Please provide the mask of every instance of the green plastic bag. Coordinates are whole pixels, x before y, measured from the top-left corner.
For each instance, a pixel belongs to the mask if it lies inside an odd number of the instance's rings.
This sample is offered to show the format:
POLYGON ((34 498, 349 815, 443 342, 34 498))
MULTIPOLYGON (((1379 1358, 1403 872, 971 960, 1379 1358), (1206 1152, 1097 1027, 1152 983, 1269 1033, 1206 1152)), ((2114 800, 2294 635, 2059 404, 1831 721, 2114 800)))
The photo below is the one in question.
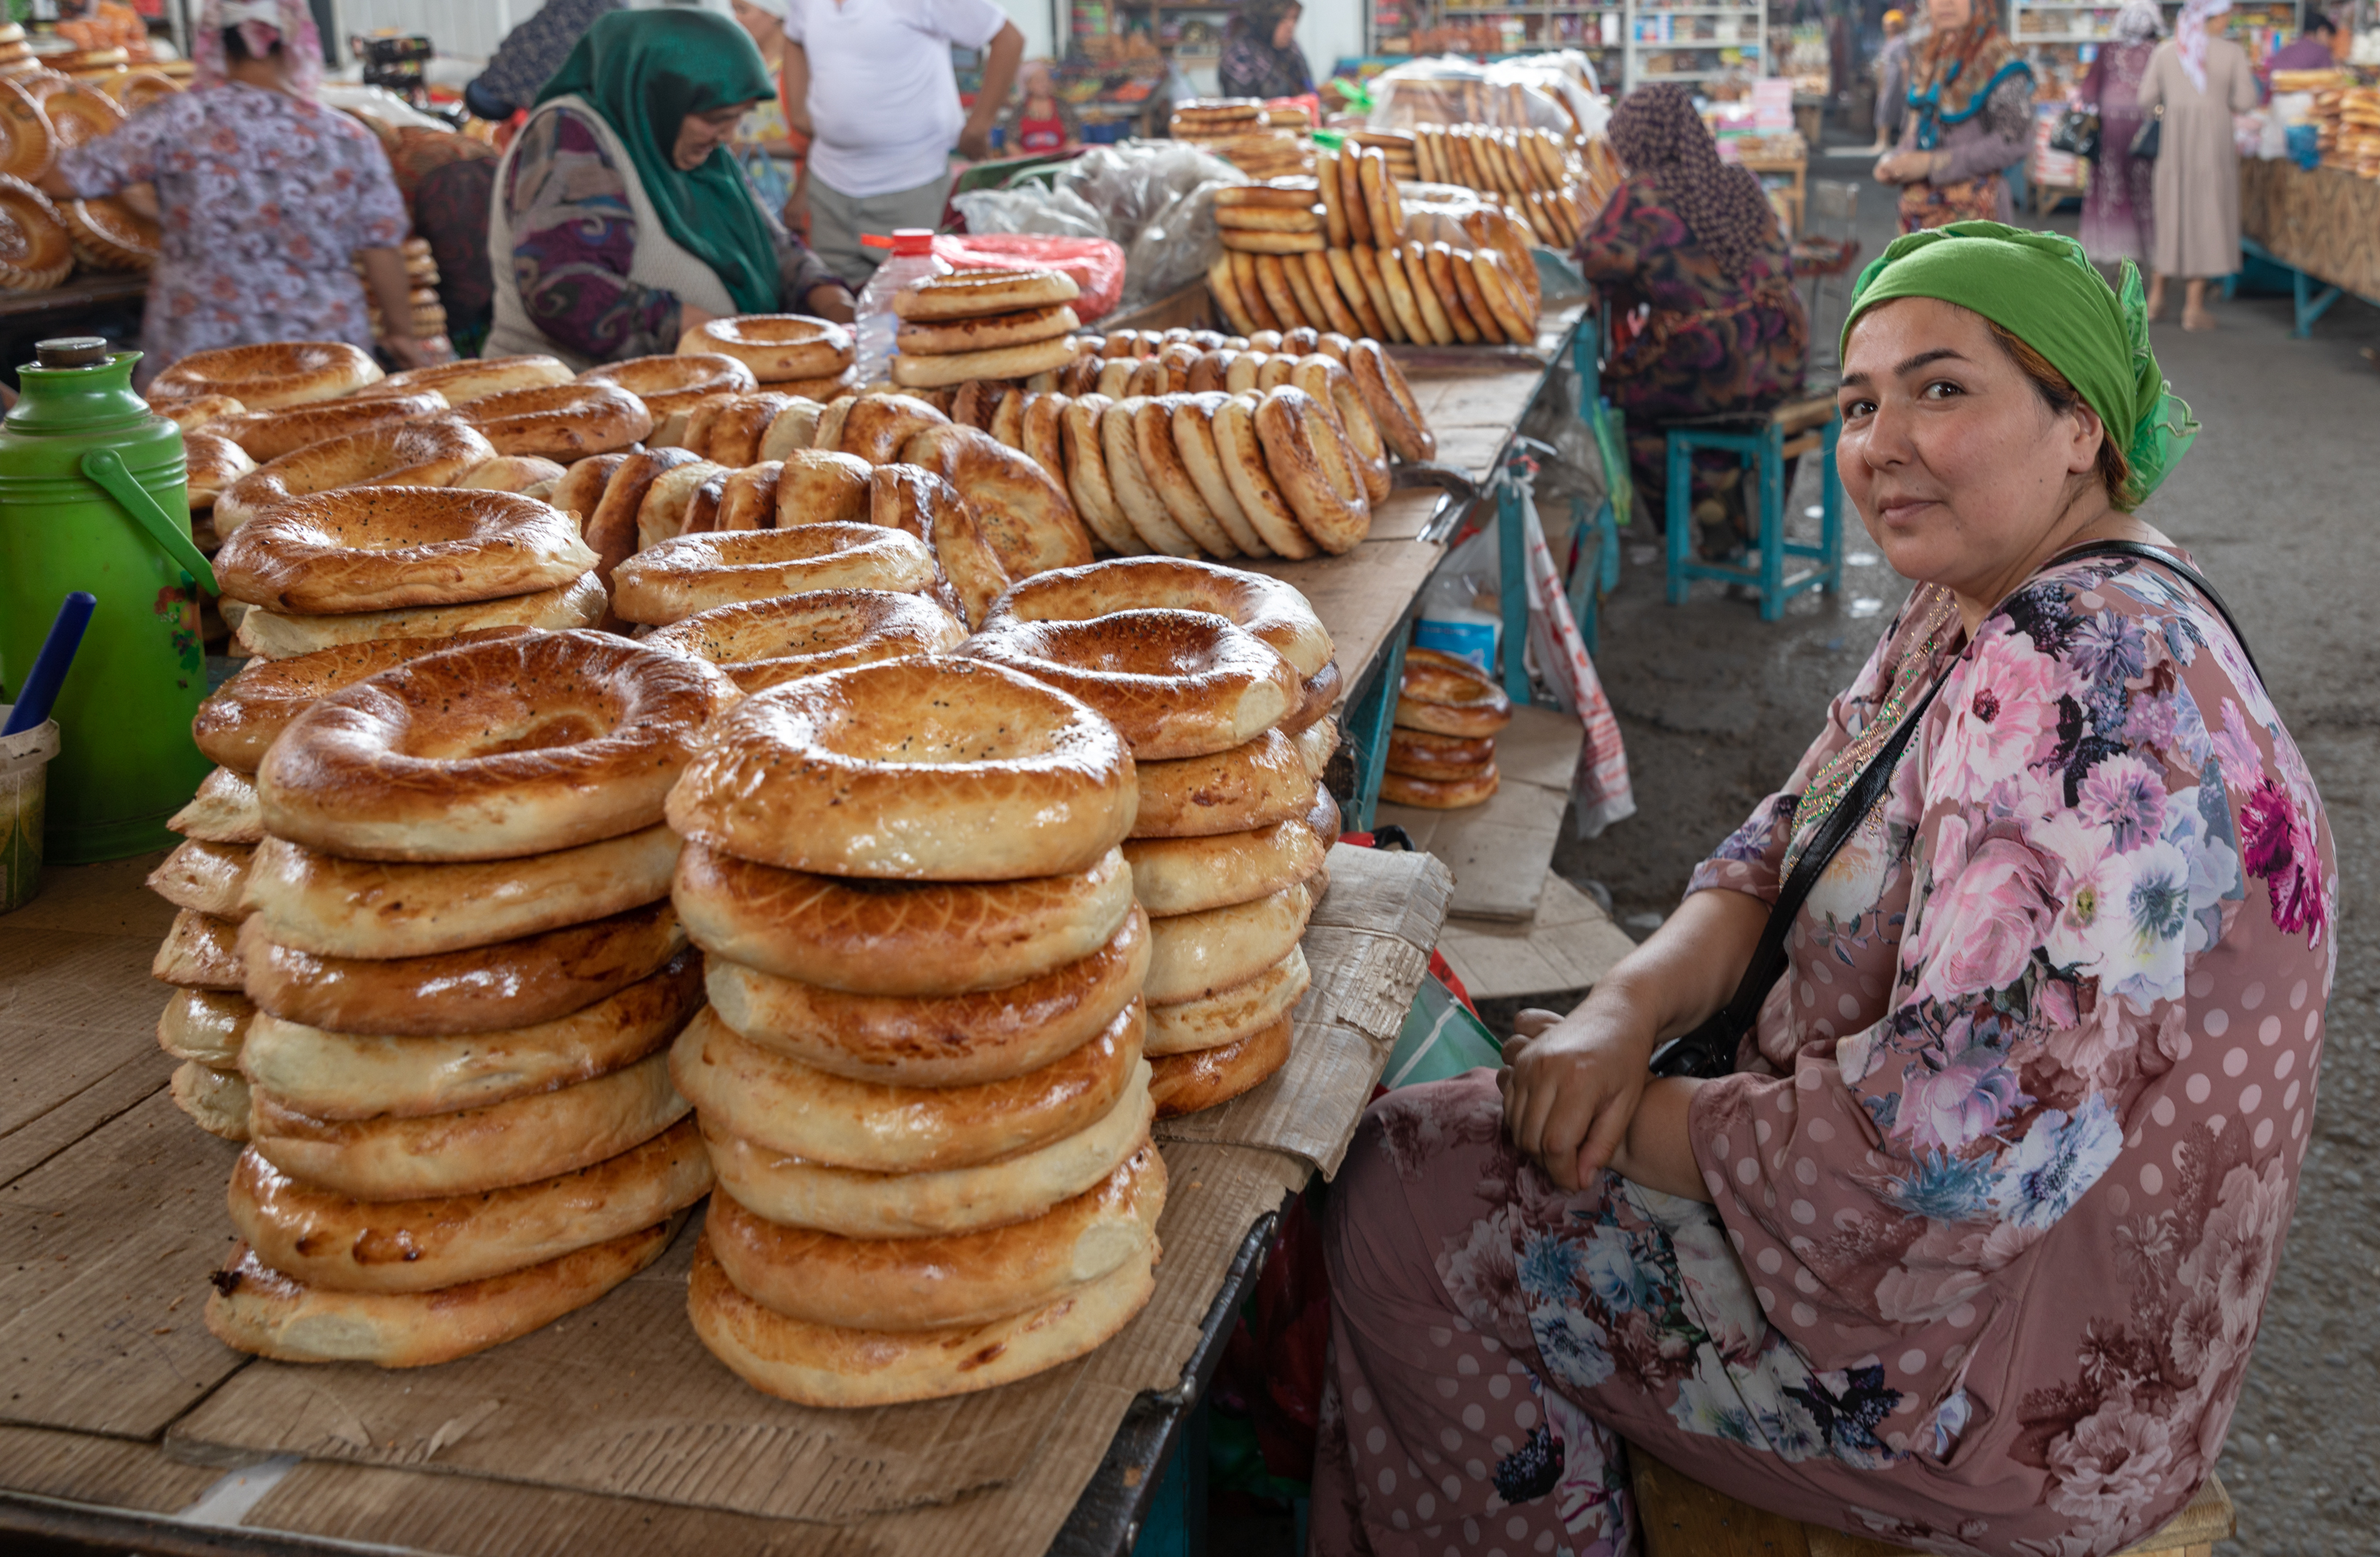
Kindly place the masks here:
POLYGON ((1383 1074, 1381 1085, 1390 1089, 1445 1079, 1482 1066, 1498 1067, 1502 1064, 1500 1043, 1486 1026, 1437 977, 1425 977, 1405 1017, 1395 1047, 1383 1074))

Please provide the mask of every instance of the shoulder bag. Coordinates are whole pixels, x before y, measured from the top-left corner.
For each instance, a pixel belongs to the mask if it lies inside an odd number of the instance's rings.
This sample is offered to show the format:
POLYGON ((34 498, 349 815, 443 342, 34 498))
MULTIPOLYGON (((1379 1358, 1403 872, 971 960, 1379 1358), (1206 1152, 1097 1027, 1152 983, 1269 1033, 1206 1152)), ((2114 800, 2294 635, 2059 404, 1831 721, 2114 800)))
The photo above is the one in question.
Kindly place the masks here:
POLYGON ((2154 161, 2160 155, 2161 131, 2165 109, 2164 104, 2159 103, 2132 137, 2129 152, 2134 159, 2154 161))
POLYGON ((2101 122, 2099 114, 2080 108, 2068 108, 2061 113, 2050 134, 2049 146, 2054 151, 2069 153, 2086 160, 2095 159, 2100 152, 2101 122))
MULTIPOLYGON (((1831 859, 1880 799, 1908 744, 1956 664, 1955 661, 1902 719, 1888 741, 1864 766, 1782 884, 1745 971, 1732 997, 1718 1012, 1687 1033, 1657 1049, 1648 1065, 1654 1075, 1712 1077, 1731 1073, 1742 1037, 1754 1029, 1760 1009, 1788 965, 1786 943, 1795 919, 1831 859)), ((2166 553, 2138 541, 2110 541, 2085 544, 2054 557, 2044 568, 2094 557, 2128 557, 2164 567, 2190 582, 2229 627, 2261 681, 2261 671, 2225 601, 2200 573, 2166 553)))

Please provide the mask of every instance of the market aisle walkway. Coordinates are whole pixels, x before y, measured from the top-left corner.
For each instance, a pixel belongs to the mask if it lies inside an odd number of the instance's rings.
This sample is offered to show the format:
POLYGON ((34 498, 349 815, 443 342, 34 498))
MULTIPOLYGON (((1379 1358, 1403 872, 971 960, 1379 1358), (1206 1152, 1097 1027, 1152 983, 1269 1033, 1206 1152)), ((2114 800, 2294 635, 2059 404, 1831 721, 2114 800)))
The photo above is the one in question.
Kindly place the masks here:
MULTIPOLYGON (((2240 1504, 2240 1557, 2370 1557, 2380 1518, 2380 1347, 2373 1322, 2380 1280, 2380 641, 2371 631, 2380 572, 2380 375, 2358 350, 2380 346, 2380 310, 2344 300, 2301 343, 2289 338, 2286 301, 2242 299, 2218 308, 2223 329, 2203 336, 2163 324, 2155 338, 2168 375, 2206 429, 2146 516, 2192 551, 2238 611, 2330 809, 2341 870, 2341 947, 2314 1137, 2281 1273, 2220 1471, 2240 1504)), ((1598 841, 1566 845, 1556 864, 1574 880, 1608 882, 1621 918, 1669 911, 1694 864, 1786 774, 1905 591, 1852 526, 1844 600, 1803 595, 1783 622, 1764 627, 1752 604, 1726 601, 1706 585, 1682 609, 1663 605, 1652 533, 1628 536, 1621 588, 1607 607, 1599 668, 1624 730, 1641 813, 1598 841)), ((1793 510, 1815 498, 1805 478, 1793 510)), ((1871 258, 1886 233, 1868 235, 1871 258)))

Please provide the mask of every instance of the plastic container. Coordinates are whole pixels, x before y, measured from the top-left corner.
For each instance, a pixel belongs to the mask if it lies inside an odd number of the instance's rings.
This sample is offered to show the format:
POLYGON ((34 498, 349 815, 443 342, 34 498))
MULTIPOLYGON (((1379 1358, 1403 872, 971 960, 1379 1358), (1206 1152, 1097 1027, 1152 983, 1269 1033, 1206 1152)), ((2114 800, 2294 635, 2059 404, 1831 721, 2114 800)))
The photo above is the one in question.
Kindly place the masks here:
POLYGON ((885 381, 890 359, 895 354, 895 335, 899 322, 892 310, 893 298, 902 288, 917 281, 951 272, 953 267, 934 255, 932 230, 914 228, 895 230, 887 243, 892 255, 880 264, 859 296, 856 305, 857 377, 863 386, 885 381))
POLYGON ((62 596, 85 590, 98 600, 86 638, 54 707, 63 746, 47 790, 45 854, 55 864, 87 863, 143 853, 176 843, 165 823, 190 798, 212 765, 194 747, 190 724, 207 689, 198 591, 215 590, 212 568, 190 541, 182 438, 175 423, 154 416, 129 383, 138 352, 113 351, 97 337, 66 337, 37 342, 38 362, 20 368, 22 396, 0 426, 0 682, 12 696, 32 667, 62 596))
MULTIPOLYGON (((60 750, 59 726, 53 719, 28 731, 0 738, 0 913, 11 912, 28 903, 39 890, 44 853, 46 777, 48 766, 60 750)), ((0 705, 0 724, 5 724, 10 705, 0 705)))

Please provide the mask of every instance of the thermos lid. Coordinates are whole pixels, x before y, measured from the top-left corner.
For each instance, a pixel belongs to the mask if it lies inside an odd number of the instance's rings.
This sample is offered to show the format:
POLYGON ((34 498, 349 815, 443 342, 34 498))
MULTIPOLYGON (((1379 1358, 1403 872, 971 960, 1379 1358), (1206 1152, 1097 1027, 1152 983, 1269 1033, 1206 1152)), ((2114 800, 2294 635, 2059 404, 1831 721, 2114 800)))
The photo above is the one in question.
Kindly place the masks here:
POLYGON ((73 369, 103 365, 110 360, 112 353, 108 341, 93 335, 47 338, 36 343, 36 362, 41 367, 50 369, 73 369))

